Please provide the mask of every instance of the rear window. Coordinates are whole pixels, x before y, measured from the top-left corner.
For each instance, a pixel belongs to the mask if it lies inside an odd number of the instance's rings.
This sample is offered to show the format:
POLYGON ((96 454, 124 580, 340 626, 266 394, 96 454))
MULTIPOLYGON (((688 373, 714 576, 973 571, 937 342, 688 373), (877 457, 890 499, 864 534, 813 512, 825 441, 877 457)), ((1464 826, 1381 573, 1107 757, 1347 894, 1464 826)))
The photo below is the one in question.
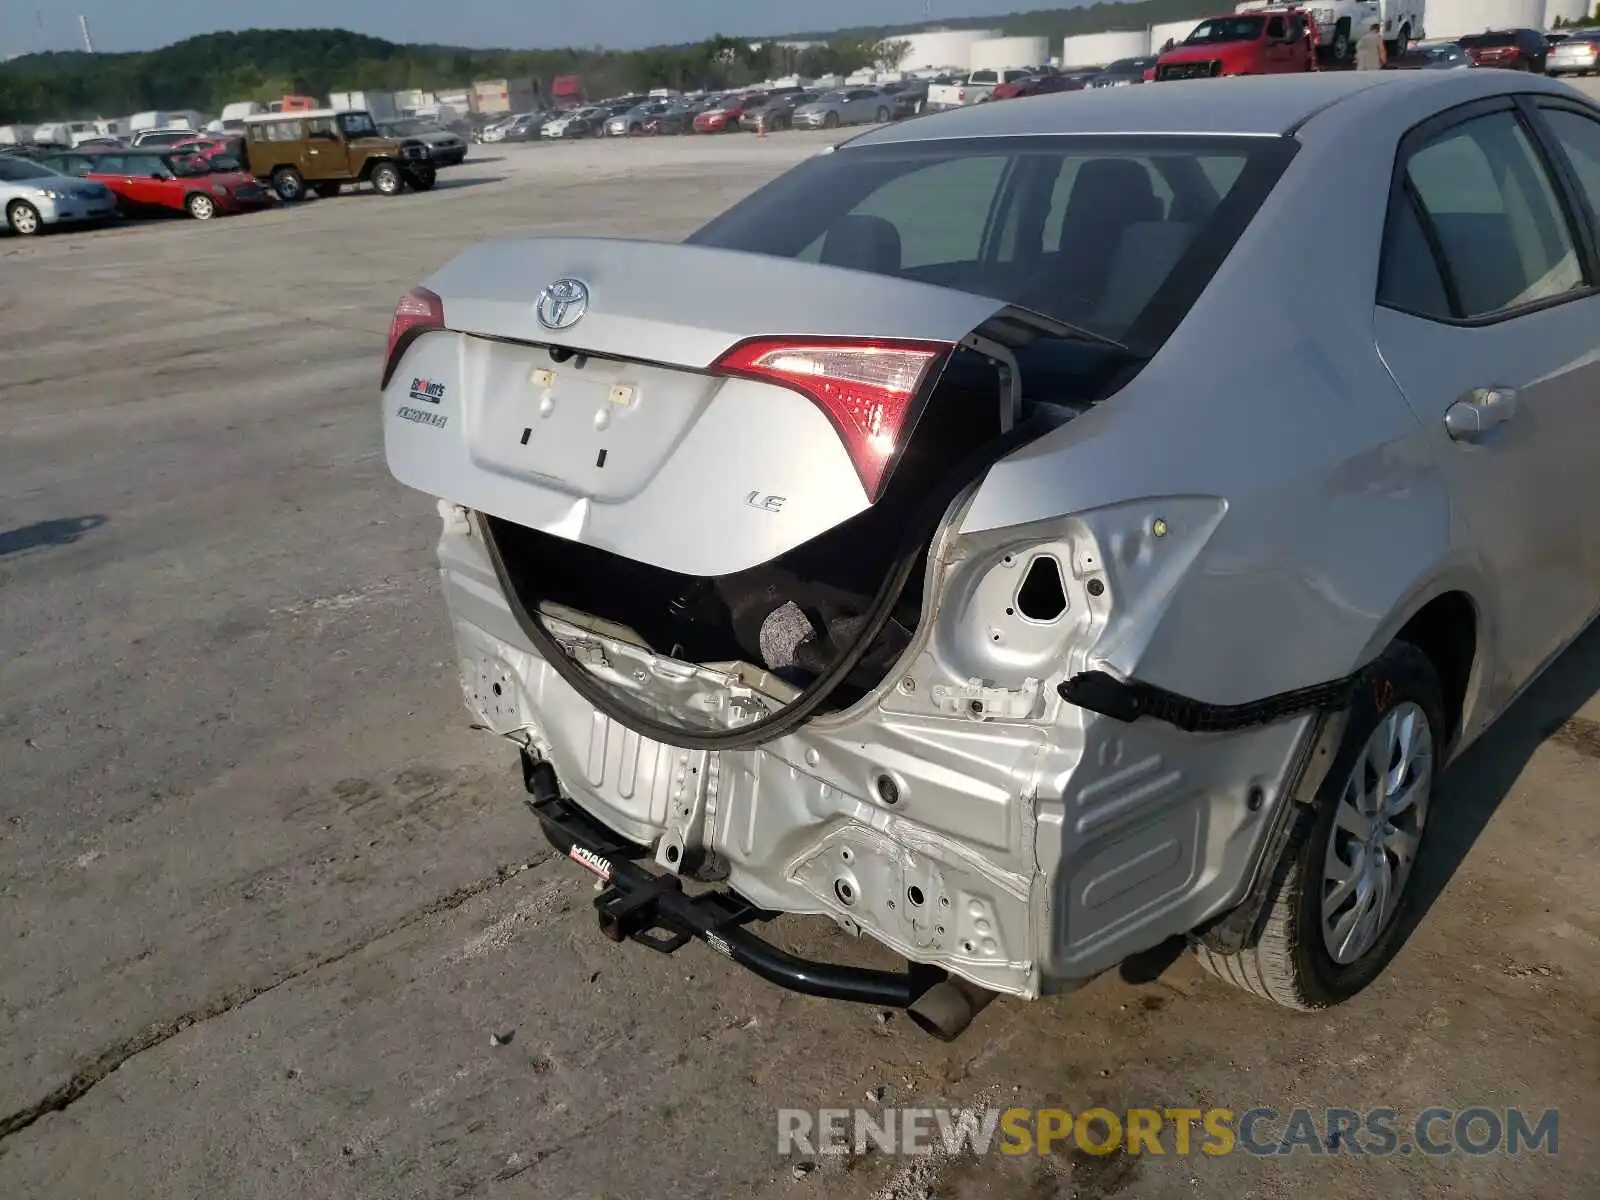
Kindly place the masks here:
POLYGON ((689 238, 697 244, 819 262, 990 296, 1120 341, 1158 341, 1194 299, 1248 223, 1294 151, 1290 139, 1129 138, 1034 137, 945 141, 847 149, 815 157, 759 190, 689 238))
POLYGON ((1519 40, 1517 35, 1513 32, 1502 32, 1500 33, 1487 33, 1464 36, 1458 39, 1458 44, 1465 47, 1478 48, 1493 48, 1513 46, 1517 44, 1519 40))

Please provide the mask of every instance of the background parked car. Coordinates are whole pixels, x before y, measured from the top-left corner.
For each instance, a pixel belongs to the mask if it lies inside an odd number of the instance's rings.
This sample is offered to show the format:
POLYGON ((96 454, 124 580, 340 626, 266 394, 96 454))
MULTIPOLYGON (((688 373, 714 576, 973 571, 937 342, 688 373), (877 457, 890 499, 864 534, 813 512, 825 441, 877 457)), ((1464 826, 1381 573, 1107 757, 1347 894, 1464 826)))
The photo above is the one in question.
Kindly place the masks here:
POLYGON ((625 123, 628 114, 648 101, 648 99, 625 98, 620 100, 602 103, 597 106, 601 111, 601 121, 593 136, 624 136, 628 130, 625 123), (614 133, 612 126, 620 117, 624 122, 619 132, 614 133))
POLYGON ((1442 41, 1418 44, 1391 58, 1387 64, 1394 69, 1470 69, 1475 65, 1469 54, 1459 43, 1442 41))
POLYGON ((843 125, 853 125, 889 121, 893 112, 893 100, 877 89, 856 88, 829 92, 817 99, 795 109, 792 119, 793 127, 799 129, 833 128, 843 125))
POLYGON ((604 109, 591 106, 570 112, 557 114, 543 124, 539 132, 540 137, 546 139, 572 139, 601 135, 603 127, 610 114, 604 109))
POLYGON ((115 194, 118 209, 128 213, 165 210, 183 212, 198 220, 209 220, 221 213, 237 213, 272 205, 275 197, 234 159, 222 155, 209 160, 164 148, 97 152, 81 146, 46 161, 64 173, 98 182, 115 194))
POLYGON ((520 114, 488 127, 482 132, 481 141, 487 144, 503 142, 529 142, 539 138, 552 115, 543 111, 520 114))
POLYGON ((170 146, 173 152, 197 155, 202 158, 211 159, 221 154, 237 159, 242 163, 245 159, 244 140, 243 136, 219 135, 205 135, 178 142, 170 146))
POLYGON ((918 115, 924 110, 931 82, 927 80, 908 80, 886 86, 882 91, 892 99, 893 117, 899 119, 918 115))
POLYGON ((68 145, 61 143, 32 143, 5 147, 4 153, 12 157, 23 158, 36 161, 44 157, 70 149, 68 145))
POLYGON ((432 122, 417 118, 402 118, 397 120, 380 122, 378 128, 384 136, 404 141, 418 141, 427 146, 430 156, 435 167, 456 166, 466 159, 467 145, 461 137, 432 122))
MULTIPOLYGON (((137 148, 156 148, 174 145, 181 142, 193 139, 197 133, 195 129, 187 127, 172 127, 142 130, 132 135, 130 145, 137 148)), ((88 144, 81 141, 79 145, 88 144)))
POLYGON ((1477 66, 1528 71, 1536 73, 1544 73, 1551 48, 1542 32, 1525 28, 1515 28, 1467 35, 1459 38, 1458 42, 1477 66))
POLYGON ((792 128, 792 117, 796 108, 819 98, 820 93, 815 91, 802 91, 769 97, 765 103, 752 105, 744 109, 740 118, 740 127, 752 132, 761 127, 770 132, 777 130, 792 128))
POLYGON ((1158 63, 1158 55, 1119 59, 1085 81, 1085 88, 1092 89, 1143 83, 1158 63))
POLYGON ((23 236, 32 236, 52 225, 106 220, 115 214, 115 197, 102 183, 80 180, 67 175, 44 163, 11 154, 0 154, 0 213, 11 232, 23 236))
POLYGON ((1048 71, 1044 71, 1025 78, 996 86, 989 99, 993 101, 1080 90, 1085 87, 1086 77, 1080 73, 1065 74, 1048 71))
POLYGON ((766 104, 767 97, 760 93, 749 93, 729 98, 701 112, 695 119, 693 125, 695 132, 702 133, 731 132, 739 130, 744 111, 766 104))
POLYGON ((426 145, 415 139, 397 139, 382 137, 369 113, 359 110, 339 112, 315 109, 285 113, 256 115, 246 118, 245 165, 258 178, 271 183, 278 196, 287 203, 302 199, 308 186, 318 197, 336 196, 345 185, 369 183, 382 195, 397 195, 407 187, 420 192, 434 186, 437 175, 426 145))
POLYGON ((1600 32, 1585 31, 1567 36, 1559 43, 1551 47, 1546 59, 1546 72, 1553 76, 1574 74, 1585 75, 1593 73, 1600 68, 1600 32))
POLYGON ((605 130, 607 136, 639 136, 645 132, 645 126, 651 118, 663 114, 669 107, 668 102, 657 100, 634 106, 623 113, 612 116, 607 120, 605 130))
POLYGON ((691 131, 694 118, 703 109, 700 101, 678 101, 667 105, 662 111, 646 119, 642 128, 643 133, 650 136, 681 135, 691 131))

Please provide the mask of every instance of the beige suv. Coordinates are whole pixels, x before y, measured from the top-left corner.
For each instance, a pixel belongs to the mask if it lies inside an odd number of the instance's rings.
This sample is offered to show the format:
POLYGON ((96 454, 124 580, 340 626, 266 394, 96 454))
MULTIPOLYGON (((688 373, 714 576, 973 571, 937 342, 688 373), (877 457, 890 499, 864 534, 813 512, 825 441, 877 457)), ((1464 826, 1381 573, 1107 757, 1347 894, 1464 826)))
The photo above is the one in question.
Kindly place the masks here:
POLYGON ((398 139, 381 136, 370 114, 362 111, 337 112, 325 109, 301 112, 265 114, 245 118, 245 165, 259 179, 269 182, 283 202, 302 200, 308 188, 320 197, 333 197, 347 184, 370 183, 380 194, 393 195, 408 187, 421 192, 434 186, 437 173, 427 144, 419 139, 398 139))

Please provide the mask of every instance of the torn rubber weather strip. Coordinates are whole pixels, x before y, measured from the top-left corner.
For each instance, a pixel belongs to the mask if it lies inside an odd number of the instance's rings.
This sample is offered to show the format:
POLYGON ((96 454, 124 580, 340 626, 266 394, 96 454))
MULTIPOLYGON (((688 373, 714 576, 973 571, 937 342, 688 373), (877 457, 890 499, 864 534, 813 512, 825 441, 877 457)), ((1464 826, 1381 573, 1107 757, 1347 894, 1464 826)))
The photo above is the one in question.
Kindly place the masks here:
POLYGON ((502 593, 515 620, 536 651, 569 686, 599 712, 647 738, 684 749, 727 750, 752 748, 790 733, 808 721, 859 664, 893 615, 895 605, 913 573, 924 564, 929 543, 946 512, 962 491, 1004 455, 1049 431, 1049 423, 1033 420, 1017 425, 967 458, 925 500, 907 526, 907 534, 884 581, 864 616, 857 636, 827 670, 778 711, 727 730, 695 731, 658 719, 613 692, 591 675, 550 631, 539 609, 539 597, 524 598, 513 580, 487 521, 476 522, 502 593))
POLYGON ((1137 680, 1122 681, 1103 671, 1089 671, 1059 684, 1058 691, 1065 702, 1127 724, 1146 716, 1192 733, 1222 733, 1271 724, 1309 711, 1345 708, 1351 699, 1359 674, 1277 694, 1260 700, 1232 705, 1219 705, 1192 699, 1137 680))
POLYGON ((913 963, 897 972, 820 962, 797 957, 756 936, 744 925, 773 917, 727 891, 686 894, 679 876, 653 873, 633 861, 647 850, 625 840, 581 811, 563 796, 553 766, 524 754, 524 781, 530 796, 527 803, 553 848, 597 876, 605 889, 593 900, 602 932, 614 942, 631 941, 669 955, 697 937, 733 963, 784 989, 816 997, 905 1009, 948 976, 940 969, 913 963))

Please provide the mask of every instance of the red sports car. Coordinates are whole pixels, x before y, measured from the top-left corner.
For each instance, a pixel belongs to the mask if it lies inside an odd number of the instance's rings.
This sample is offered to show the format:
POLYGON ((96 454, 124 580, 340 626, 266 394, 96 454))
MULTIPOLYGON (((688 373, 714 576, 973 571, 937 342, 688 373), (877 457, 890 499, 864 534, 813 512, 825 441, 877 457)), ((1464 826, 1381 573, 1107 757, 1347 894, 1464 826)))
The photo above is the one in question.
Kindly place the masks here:
POLYGON ((47 163, 66 174, 92 179, 103 184, 116 195, 119 209, 125 212, 154 209, 183 211, 197 220, 207 220, 221 213, 234 213, 271 206, 275 197, 232 158, 221 154, 209 159, 163 147, 160 151, 120 150, 86 152, 82 149, 48 156, 47 163))

